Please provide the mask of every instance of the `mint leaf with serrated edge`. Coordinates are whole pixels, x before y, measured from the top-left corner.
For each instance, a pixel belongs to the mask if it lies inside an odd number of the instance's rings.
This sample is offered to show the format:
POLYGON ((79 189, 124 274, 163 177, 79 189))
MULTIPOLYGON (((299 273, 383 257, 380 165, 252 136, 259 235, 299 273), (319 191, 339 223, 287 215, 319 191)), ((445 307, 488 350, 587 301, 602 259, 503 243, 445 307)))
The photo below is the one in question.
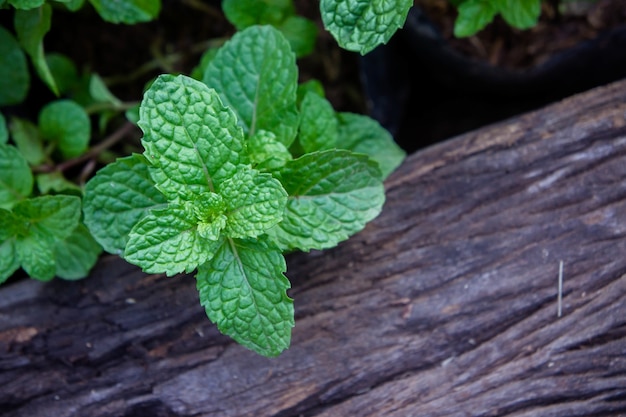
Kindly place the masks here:
POLYGON ((346 150, 330 150, 307 154, 286 164, 278 173, 282 183, 289 196, 282 222, 268 231, 268 235, 275 240, 283 250, 305 250, 330 248, 363 228, 366 223, 378 215, 384 202, 384 191, 378 166, 365 155, 355 154, 346 150))
POLYGON ((243 136, 234 113, 222 104, 216 92, 200 82, 184 76, 161 75, 146 92, 140 108, 140 126, 144 133, 142 143, 145 149, 144 154, 153 168, 150 172, 159 190, 171 199, 176 198, 182 193, 200 194, 204 192, 215 191, 215 183, 230 177, 236 172, 237 166, 248 162, 244 151, 243 136))
POLYGON ((16 148, 7 144, 0 144, 0 208, 10 208, 17 202, 24 199, 31 193, 33 186, 33 177, 27 162, 16 148))
POLYGON ((48 4, 43 4, 41 7, 28 10, 16 10, 14 22, 18 38, 24 49, 28 53, 39 76, 48 86, 57 97, 60 93, 46 60, 44 55, 43 38, 50 29, 52 13, 52 7, 48 4))
POLYGON ((219 241, 207 239, 198 230, 198 220, 188 208, 182 205, 171 204, 165 209, 154 209, 134 226, 130 232, 124 255, 125 260, 141 267, 146 273, 165 273, 170 276, 184 271, 188 273, 192 271, 212 257, 219 245, 219 241))
POLYGON ((457 37, 465 37, 470 36, 482 29, 488 24, 492 22, 498 11, 498 7, 494 0, 467 0, 458 6, 458 15, 455 21, 454 28, 454 35, 457 37))
POLYGON ((19 103, 26 97, 30 84, 30 78, 25 54, 17 41, 10 32, 0 26, 0 106, 11 105, 19 103))
POLYGON ((84 220, 96 240, 108 252, 122 255, 128 240, 128 235, 137 222, 147 215, 151 209, 164 208, 167 203, 166 198, 156 189, 155 184, 149 174, 147 162, 142 155, 135 154, 129 157, 121 158, 100 170, 85 186, 85 194, 83 201, 84 220))
POLYGON ((541 12, 541 0, 498 0, 500 12, 505 21, 510 24, 510 25, 519 29, 527 29, 536 25, 541 12))
POLYGON ((305 153, 336 148, 338 135, 338 122, 333 108, 328 100, 313 92, 308 92, 304 96, 300 105, 300 120, 298 140, 305 153))
POLYGON ((38 123, 42 137, 46 140, 56 143, 64 158, 73 158, 82 154, 87 148, 90 140, 91 128, 89 117, 83 108, 76 102, 66 99, 51 102, 43 107, 39 115, 39 119, 38 123))
POLYGON ((105 0, 89 0, 103 20, 113 23, 133 24, 152 20, 157 17, 161 9, 161 0, 119 0, 115 1, 105 0))
POLYGON ((382 43, 387 43, 396 30, 404 25, 409 8, 413 5, 413 0, 320 0, 321 17, 325 27, 335 38, 340 46, 351 51, 358 52, 364 55, 382 43))
POLYGON ((271 132, 261 130, 247 140, 247 149, 249 153, 251 161, 255 168, 261 170, 274 170, 283 166, 288 161, 292 159, 292 155, 287 147, 277 140, 276 136, 271 132))
POLYGON ((198 268, 197 283, 201 303, 205 308, 207 315, 218 327, 221 332, 231 337, 244 346, 262 355, 269 356, 276 356, 289 346, 294 319, 293 301, 287 296, 286 291, 290 286, 289 282, 283 274, 286 270, 286 265, 280 250, 273 244, 264 238, 256 241, 232 239, 225 239, 212 259, 198 268))
POLYGON ((385 129, 375 120, 367 116, 351 113, 338 113, 337 115, 339 122, 337 146, 338 148, 351 150, 356 153, 364 153, 379 164, 383 179, 389 175, 399 166, 406 156, 406 154, 395 142, 389 132, 385 129))
POLYGON ((96 242, 84 225, 79 224, 65 240, 54 246, 54 255, 56 262, 56 275, 63 279, 74 280, 83 278, 87 276, 90 270, 96 262, 102 250, 101 246, 96 242))
POLYGON ((298 74, 295 57, 287 41, 279 31, 270 26, 252 26, 238 33, 220 49, 205 71, 203 82, 210 87, 216 89, 225 104, 237 114, 238 120, 247 136, 253 136, 257 130, 272 131, 285 146, 289 146, 295 138, 298 122, 296 103, 297 78, 298 74))

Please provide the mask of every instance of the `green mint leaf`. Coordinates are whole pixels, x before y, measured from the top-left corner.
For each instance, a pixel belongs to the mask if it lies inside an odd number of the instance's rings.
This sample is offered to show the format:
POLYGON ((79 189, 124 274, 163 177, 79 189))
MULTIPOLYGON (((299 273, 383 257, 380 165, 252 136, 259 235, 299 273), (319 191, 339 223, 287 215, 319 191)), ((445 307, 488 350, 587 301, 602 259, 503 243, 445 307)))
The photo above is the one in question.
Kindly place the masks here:
POLYGON ((165 273, 169 276, 185 271, 189 273, 212 257, 221 242, 205 238, 198 229, 198 218, 187 208, 181 205, 171 204, 166 208, 153 210, 133 227, 129 235, 129 239, 125 249, 124 258, 129 262, 139 266, 147 273, 165 273))
POLYGON ((280 168, 288 161, 292 159, 292 155, 285 145, 277 139, 273 133, 261 130, 247 140, 247 147, 251 161, 257 170, 267 170, 271 171, 280 168))
POLYGON ((402 163, 407 154, 395 143, 391 134, 372 118, 362 115, 350 113, 338 113, 339 125, 337 147, 350 150, 356 153, 361 153, 365 154, 378 163, 384 180, 402 163))
POLYGON ((222 183, 219 191, 226 204, 226 213, 227 220, 226 235, 235 238, 257 237, 281 221, 287 200, 287 194, 280 182, 267 173, 261 173, 252 169, 247 169, 238 172, 232 177, 222 183))
POLYGON ((276 356, 289 346, 291 337, 291 329, 294 325, 293 301, 287 296, 286 291, 291 285, 283 274, 286 270, 286 265, 280 250, 265 239, 254 241, 231 239, 225 239, 213 259, 198 268, 197 283, 201 303, 204 307, 210 320, 217 325, 219 330, 244 346, 264 356, 276 356))
POLYGON ((295 138, 298 122, 296 105, 297 69, 294 55, 288 42, 279 31, 270 26, 252 26, 238 33, 220 49, 207 68, 203 80, 205 84, 217 90, 223 102, 237 114, 239 122, 248 136, 252 136, 259 130, 272 131, 285 146, 289 146, 295 138))
POLYGON ((335 38, 341 47, 355 52, 359 52, 363 55, 372 50, 377 46, 388 41, 398 28, 403 26, 409 9, 413 4, 413 0, 320 0, 320 7, 323 24, 335 38))
POLYGON ((313 92, 309 92, 304 97, 300 105, 300 122, 298 138, 301 146, 305 153, 336 148, 338 135, 338 122, 332 105, 324 98, 313 92))
POLYGON ((32 278, 43 281, 48 281, 55 277, 56 265, 53 250, 54 242, 51 238, 34 235, 28 235, 15 239, 15 245, 17 258, 22 267, 28 274, 32 278))
MULTIPOLYGON (((19 268, 20 264, 15 248, 15 239, 7 239, 9 240, 0 241, 0 284, 6 281, 19 268)), ((2 212, 0 209, 0 219, 2 216, 2 212)))
POLYGON ((458 15, 455 22, 454 29, 454 35, 457 37, 466 37, 471 36, 482 29, 488 24, 491 23, 498 11, 497 4, 492 0, 467 0, 458 7, 458 15))
POLYGON ((190 76, 195 79, 201 81, 207 68, 209 64, 215 57, 219 49, 219 48, 215 47, 211 47, 204 52, 201 57, 198 65, 192 69, 190 76))
POLYGON ((299 107, 303 99, 308 93, 312 93, 317 95, 321 97, 325 97, 325 93, 324 88, 320 81, 315 79, 312 79, 298 85, 297 92, 297 102, 299 107))
POLYGON ((64 279, 71 280, 80 279, 86 277, 93 266, 96 262, 102 250, 100 246, 94 239, 84 225, 79 224, 70 235, 62 242, 54 246, 54 255, 56 262, 56 275, 64 279))
POLYGON ((37 127, 32 123, 24 119, 13 117, 10 122, 9 127, 13 141, 19 151, 29 164, 33 165, 37 165, 43 162, 46 157, 43 147, 42 140, 37 127))
POLYGON ((69 236, 79 223, 81 204, 80 198, 75 196, 59 195, 53 196, 45 196, 32 198, 20 201, 13 207, 13 212, 24 226, 26 236, 33 236, 37 239, 43 240, 63 240, 69 236))
POLYGON ((32 191, 33 185, 33 178, 27 162, 16 148, 7 144, 0 144, 0 208, 10 208, 17 202, 29 196, 32 191))
POLYGON ((72 11, 76 11, 82 8, 85 2, 85 0, 69 0, 64 3, 68 10, 72 11))
POLYGON ((45 82, 54 94, 58 96, 60 93, 45 58, 43 44, 43 38, 50 29, 52 13, 52 7, 48 4, 44 4, 43 6, 35 9, 27 10, 16 10, 14 22, 18 38, 24 49, 29 55, 36 70, 41 80, 45 82))
POLYGON ((45 0, 8 0, 8 3, 12 5, 14 7, 19 10, 28 10, 40 7, 44 4, 45 0))
POLYGON ((535 26, 536 25, 541 12, 541 0, 499 0, 500 12, 502 16, 510 25, 519 29, 527 29, 535 26))
POLYGON ((2 113, 0 113, 0 144, 6 144, 8 141, 9 136, 6 123, 6 119, 4 117, 2 113))
POLYGON ((314 50, 317 38, 318 31, 317 26, 313 21, 299 16, 289 16, 288 18, 276 26, 285 37, 289 43, 293 52, 295 53, 297 57, 303 57, 311 54, 314 50))
POLYGON ((48 104, 42 109, 39 115, 39 126, 42 137, 57 144, 64 158, 69 159, 79 156, 86 151, 90 140, 91 128, 89 117, 83 108, 78 104, 71 100, 64 99, 55 101, 48 104))
POLYGON ((64 55, 57 53, 50 53, 45 56, 46 63, 61 94, 69 92, 77 84, 79 77, 76 67, 70 59, 64 55))
POLYGON ((197 195, 214 190, 217 184, 233 175, 238 165, 247 163, 244 150, 243 136, 234 113, 222 104, 217 93, 202 83, 191 78, 183 76, 160 75, 147 91, 141 104, 139 125, 144 132, 143 145, 146 150, 144 154, 153 167, 151 174, 158 188, 171 199, 175 198, 185 192, 197 195))
POLYGON ((119 0, 115 1, 105 0, 89 0, 103 20, 113 23, 135 24, 135 23, 151 21, 158 16, 161 8, 161 0, 119 0))
POLYGON ((289 198, 282 222, 268 231, 268 235, 275 240, 283 250, 299 249, 304 251, 329 248, 362 229, 366 223, 378 215, 384 202, 384 190, 378 165, 366 156, 343 150, 331 150, 307 154, 286 164, 279 172, 283 186, 289 194, 289 198))
POLYGON ((95 102, 104 103, 109 103, 116 107, 122 106, 122 102, 118 98, 113 95, 104 82, 100 76, 96 74, 92 74, 90 78, 89 86, 89 90, 90 94, 95 102))
POLYGON ((295 10, 293 0, 267 0, 263 1, 253 0, 222 0, 222 9, 227 19, 240 31, 251 26, 268 24, 276 26, 289 17, 295 15, 295 10))
POLYGON ((0 241, 3 241, 16 235, 21 231, 20 227, 19 222, 15 215, 11 211, 4 209, 0 209, 0 241))
POLYGON ((137 222, 147 215, 151 209, 164 208, 167 202, 164 196, 155 188, 155 184, 150 175, 147 162, 143 156, 135 154, 129 157, 121 158, 99 170, 95 176, 86 183, 83 202, 84 220, 96 240, 107 252, 122 255, 128 241, 128 235, 137 222))
POLYGON ((55 171, 55 172, 39 174, 36 177, 37 188, 41 194, 48 194, 52 192, 57 193, 69 192, 71 194, 82 195, 82 191, 80 187, 74 183, 66 179, 61 172, 55 171))
POLYGON ((10 32, 0 26, 0 106, 13 105, 22 102, 25 98, 29 89, 30 81, 29 73, 25 55, 22 49, 17 41, 10 32))

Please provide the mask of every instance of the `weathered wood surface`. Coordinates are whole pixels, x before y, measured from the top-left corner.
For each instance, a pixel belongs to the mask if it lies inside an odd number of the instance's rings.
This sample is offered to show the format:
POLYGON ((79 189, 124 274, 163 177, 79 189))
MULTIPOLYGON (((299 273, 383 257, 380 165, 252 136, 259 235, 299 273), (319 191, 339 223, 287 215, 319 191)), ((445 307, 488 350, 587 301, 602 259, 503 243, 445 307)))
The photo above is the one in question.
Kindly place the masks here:
POLYGON ((292 347, 277 359, 265 359, 236 345, 216 331, 200 308, 192 277, 147 276, 116 258, 105 258, 89 279, 77 283, 21 281, 0 289, 0 414, 7 416, 157 416, 324 416, 626 416, 626 87, 625 80, 546 108, 454 139, 413 155, 388 181, 388 201, 382 215, 358 235, 331 251, 289 256, 287 265, 297 312, 292 347), (564 266, 563 317, 557 318, 557 279, 560 260, 564 266))

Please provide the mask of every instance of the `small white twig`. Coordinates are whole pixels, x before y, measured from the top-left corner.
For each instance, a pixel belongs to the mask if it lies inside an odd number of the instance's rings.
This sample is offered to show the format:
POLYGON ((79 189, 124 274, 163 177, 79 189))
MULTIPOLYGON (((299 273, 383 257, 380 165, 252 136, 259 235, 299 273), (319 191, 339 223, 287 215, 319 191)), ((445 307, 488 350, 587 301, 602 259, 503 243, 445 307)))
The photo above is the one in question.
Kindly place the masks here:
POLYGON ((558 286, 557 310, 557 317, 561 318, 562 314, 562 303, 563 281, 563 261, 561 260, 559 264, 558 286))

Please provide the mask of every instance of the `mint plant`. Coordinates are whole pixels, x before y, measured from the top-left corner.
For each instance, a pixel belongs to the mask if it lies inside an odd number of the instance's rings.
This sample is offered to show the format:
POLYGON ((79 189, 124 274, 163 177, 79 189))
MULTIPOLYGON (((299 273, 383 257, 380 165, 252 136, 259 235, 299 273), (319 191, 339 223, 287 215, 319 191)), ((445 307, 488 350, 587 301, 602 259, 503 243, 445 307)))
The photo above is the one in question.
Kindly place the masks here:
POLYGON ((527 29, 536 25, 541 11, 541 0, 450 0, 454 5, 458 7, 458 15, 455 21, 454 32, 455 36, 460 37, 464 37, 473 35, 492 22, 495 16, 500 14, 505 21, 512 26, 519 29, 527 29))
POLYGON ((200 300, 208 316, 223 333, 260 354, 273 357, 288 347, 293 323, 293 303, 286 292, 290 285, 282 252, 330 248, 360 230, 380 212, 384 199, 381 164, 387 175, 405 156, 382 127, 364 116, 336 113, 319 91, 302 85, 298 102, 297 65, 288 40, 272 26, 252 26, 236 34, 217 52, 200 81, 181 75, 160 75, 146 92, 139 108, 145 153, 123 158, 105 168, 86 184, 84 203, 85 222, 100 245, 150 273, 164 273, 169 276, 195 270, 200 300), (367 119, 367 130, 353 128, 367 119), (349 149, 372 152, 370 156, 349 149))

